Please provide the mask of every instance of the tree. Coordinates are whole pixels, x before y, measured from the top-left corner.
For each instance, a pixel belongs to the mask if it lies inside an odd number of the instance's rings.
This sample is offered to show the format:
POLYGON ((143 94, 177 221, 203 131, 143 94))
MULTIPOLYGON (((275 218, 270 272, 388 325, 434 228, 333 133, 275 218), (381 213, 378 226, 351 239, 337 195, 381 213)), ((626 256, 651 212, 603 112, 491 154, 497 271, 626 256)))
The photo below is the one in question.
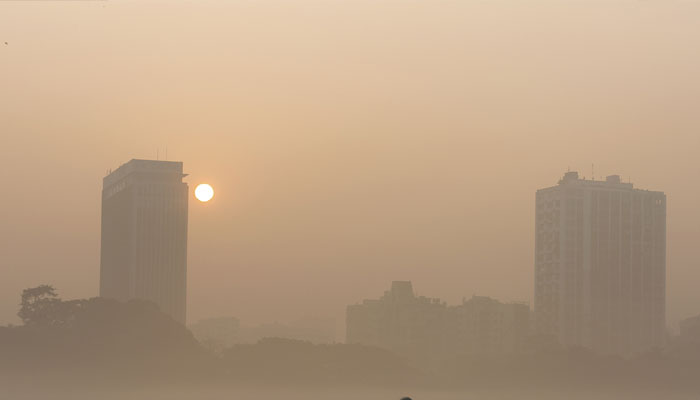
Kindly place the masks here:
POLYGON ((3 379, 7 370, 23 377, 46 372, 53 373, 59 371, 84 383, 84 376, 93 372, 96 378, 137 379, 158 379, 190 377, 202 377, 213 372, 216 365, 213 359, 200 346, 186 327, 160 311, 154 303, 136 299, 126 302, 102 298, 61 300, 52 286, 43 285, 22 291, 21 306, 18 314, 25 324, 17 327, 0 327, 0 393, 4 393, 3 379))
POLYGON ((61 302, 61 301, 52 285, 41 285, 36 287, 23 290, 21 297, 21 307, 17 315, 21 318, 25 325, 34 325, 47 323, 51 323, 51 316, 54 310, 61 302))

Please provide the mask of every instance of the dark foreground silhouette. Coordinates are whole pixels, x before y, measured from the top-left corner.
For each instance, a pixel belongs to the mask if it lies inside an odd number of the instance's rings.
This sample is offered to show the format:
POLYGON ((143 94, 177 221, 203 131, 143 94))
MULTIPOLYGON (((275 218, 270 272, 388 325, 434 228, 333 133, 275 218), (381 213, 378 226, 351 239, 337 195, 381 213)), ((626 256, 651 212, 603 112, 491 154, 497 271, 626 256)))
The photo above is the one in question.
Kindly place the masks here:
POLYGON ((120 302, 100 298, 62 301, 49 285, 23 291, 19 315, 24 325, 0 327, 0 388, 42 385, 102 389, 112 387, 158 386, 227 387, 255 386, 262 387, 380 387, 412 392, 416 390, 507 390, 528 392, 537 390, 649 392, 699 394, 700 387, 700 344, 696 342, 673 342, 665 349, 628 359, 598 356, 583 349, 562 349, 534 339, 526 352, 506 355, 464 355, 436 361, 430 365, 419 364, 383 349, 358 345, 314 345, 307 342, 275 338, 262 339, 258 344, 233 346, 217 356, 204 349, 186 328, 158 310, 152 303, 141 301, 120 302))
POLYGON ((4 376, 62 376, 68 379, 74 376, 84 377, 86 381, 118 379, 141 380, 154 380, 197 377, 205 375, 214 369, 213 357, 205 352, 187 329, 161 312, 150 302, 135 300, 124 303, 100 298, 81 300, 61 301, 51 286, 42 286, 23 291, 19 315, 25 325, 0 328, 0 369, 4 376))

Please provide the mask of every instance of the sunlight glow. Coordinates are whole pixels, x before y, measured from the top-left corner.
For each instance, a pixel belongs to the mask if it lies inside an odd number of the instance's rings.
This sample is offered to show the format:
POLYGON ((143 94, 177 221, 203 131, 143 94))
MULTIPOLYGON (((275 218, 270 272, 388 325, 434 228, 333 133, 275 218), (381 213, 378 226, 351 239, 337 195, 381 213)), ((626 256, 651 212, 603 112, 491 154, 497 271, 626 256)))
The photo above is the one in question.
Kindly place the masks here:
POLYGON ((214 195, 214 191, 212 187, 208 184, 200 184, 196 187, 195 192, 195 197, 202 202, 206 202, 210 200, 213 196, 214 195))

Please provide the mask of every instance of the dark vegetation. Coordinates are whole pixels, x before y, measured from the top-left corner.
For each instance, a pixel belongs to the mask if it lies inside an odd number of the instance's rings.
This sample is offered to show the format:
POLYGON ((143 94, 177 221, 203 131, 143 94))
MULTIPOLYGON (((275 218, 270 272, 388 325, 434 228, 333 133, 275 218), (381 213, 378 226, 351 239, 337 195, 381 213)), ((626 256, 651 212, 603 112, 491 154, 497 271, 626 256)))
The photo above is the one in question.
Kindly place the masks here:
POLYGON ((33 376, 38 377, 59 376, 65 379, 79 376, 82 382, 117 378, 121 381, 158 380, 187 377, 196 378, 211 372, 213 367, 213 357, 205 352, 187 329, 161 312, 152 303, 144 301, 130 301, 126 303, 100 298, 64 301, 59 298, 52 287, 45 285, 23 291, 19 316, 25 324, 18 326, 0 327, 0 377, 33 376))
POLYGON ((0 387, 24 379, 34 383, 59 380, 65 384, 102 385, 112 382, 122 385, 136 384, 241 385, 361 386, 461 390, 529 390, 533 389, 576 390, 607 389, 700 393, 700 342, 673 342, 665 349, 631 358, 598 356, 584 349, 562 349, 544 340, 534 340, 522 354, 457 356, 428 366, 415 364, 386 350, 358 345, 319 345, 293 340, 269 338, 252 345, 238 345, 225 350, 221 356, 210 355, 194 338, 186 328, 158 310, 152 303, 141 301, 120 302, 100 298, 62 301, 51 286, 41 286, 23 291, 19 314, 24 325, 0 327, 0 387))

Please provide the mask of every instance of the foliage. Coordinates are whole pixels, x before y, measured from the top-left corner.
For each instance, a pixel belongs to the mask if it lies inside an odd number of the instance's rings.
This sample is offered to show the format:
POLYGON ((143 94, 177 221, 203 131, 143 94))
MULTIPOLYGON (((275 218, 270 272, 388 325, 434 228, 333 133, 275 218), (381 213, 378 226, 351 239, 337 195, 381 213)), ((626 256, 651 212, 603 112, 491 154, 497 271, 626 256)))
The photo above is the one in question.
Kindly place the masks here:
POLYGON ((56 306, 61 303, 53 287, 49 285, 40 285, 40 286, 23 290, 21 297, 20 309, 18 315, 26 325, 39 324, 50 324, 55 312, 56 306))
POLYGON ((583 348, 562 348, 550 337, 532 337, 523 353, 515 354, 485 354, 456 356, 440 364, 413 364, 394 353, 376 347, 343 344, 315 345, 307 342, 269 337, 251 345, 237 345, 225 350, 219 360, 206 352, 185 327, 160 311, 153 303, 141 300, 122 302, 101 298, 62 301, 52 286, 43 285, 22 291, 20 316, 24 322, 23 326, 0 327, 0 381, 17 376, 31 376, 33 381, 44 381, 47 375, 62 374, 60 380, 68 377, 81 385, 101 379, 122 383, 137 380, 150 383, 163 379, 180 382, 216 382, 255 383, 267 385, 366 385, 408 388, 419 386, 447 389, 501 389, 514 390, 543 388, 569 390, 605 388, 699 392, 700 386, 700 339, 674 340, 664 349, 629 358, 597 355, 583 348))
POLYGON ((96 374, 121 378, 128 377, 132 378, 204 373, 212 366, 211 359, 185 327, 160 311, 155 304, 142 300, 134 300, 127 302, 98 298, 64 301, 59 298, 54 288, 47 285, 24 290, 19 315, 25 324, 20 326, 0 328, 0 372, 9 371, 38 374, 42 372, 96 374))

